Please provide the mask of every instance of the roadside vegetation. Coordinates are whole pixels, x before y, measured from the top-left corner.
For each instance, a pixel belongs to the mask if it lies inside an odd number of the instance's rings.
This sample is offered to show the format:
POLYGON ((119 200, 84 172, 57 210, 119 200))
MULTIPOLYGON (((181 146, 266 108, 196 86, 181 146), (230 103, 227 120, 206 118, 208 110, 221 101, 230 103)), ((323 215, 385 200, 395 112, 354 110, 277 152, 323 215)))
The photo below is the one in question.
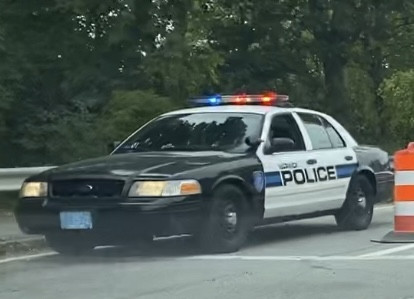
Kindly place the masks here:
POLYGON ((108 153, 107 144, 125 137, 142 124, 161 112, 185 106, 187 97, 203 94, 216 93, 256 92, 272 90, 289 95, 295 104, 327 112, 345 124, 360 142, 380 145, 392 152, 414 139, 414 47, 414 3, 409 0, 336 0, 326 1, 304 0, 279 1, 269 0, 254 1, 206 0, 114 0, 60 0, 32 1, 0 1, 0 167, 55 165, 108 153))

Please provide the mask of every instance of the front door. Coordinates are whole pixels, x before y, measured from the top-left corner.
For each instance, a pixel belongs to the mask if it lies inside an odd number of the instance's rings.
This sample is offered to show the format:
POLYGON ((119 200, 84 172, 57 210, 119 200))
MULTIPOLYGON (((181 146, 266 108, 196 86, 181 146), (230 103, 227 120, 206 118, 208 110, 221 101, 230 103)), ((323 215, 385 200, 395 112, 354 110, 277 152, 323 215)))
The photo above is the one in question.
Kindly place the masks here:
POLYGON ((265 201, 265 218, 270 218, 283 216, 304 214, 310 212, 310 198, 314 197, 315 184, 308 182, 313 180, 308 171, 309 166, 304 139, 296 120, 291 113, 285 113, 272 115, 269 120, 265 122, 264 133, 262 137, 265 141, 258 149, 258 156, 262 162, 266 178, 265 201), (293 148, 287 151, 269 152, 267 150, 270 146, 270 142, 272 138, 283 138, 292 139, 295 143, 293 148))

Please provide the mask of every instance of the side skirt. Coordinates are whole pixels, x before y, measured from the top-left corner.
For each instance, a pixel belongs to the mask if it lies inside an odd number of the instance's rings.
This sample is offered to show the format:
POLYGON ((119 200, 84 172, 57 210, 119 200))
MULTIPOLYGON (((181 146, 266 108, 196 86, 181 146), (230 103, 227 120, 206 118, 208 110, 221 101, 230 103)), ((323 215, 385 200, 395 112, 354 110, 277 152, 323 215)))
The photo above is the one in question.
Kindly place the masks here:
POLYGON ((260 226, 264 225, 280 223, 291 221, 298 220, 313 218, 331 215, 333 215, 339 210, 328 210, 326 211, 320 211, 304 214, 296 215, 292 215, 277 217, 268 218, 264 219, 257 224, 256 226, 260 226))

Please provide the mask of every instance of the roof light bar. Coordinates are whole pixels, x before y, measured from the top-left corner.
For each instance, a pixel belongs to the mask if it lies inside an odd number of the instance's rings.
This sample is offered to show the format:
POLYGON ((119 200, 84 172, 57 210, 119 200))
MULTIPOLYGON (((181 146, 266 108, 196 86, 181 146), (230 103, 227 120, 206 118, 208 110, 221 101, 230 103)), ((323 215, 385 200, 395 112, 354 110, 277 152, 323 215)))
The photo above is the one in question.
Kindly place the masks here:
POLYGON ((273 106, 292 107, 292 106, 287 95, 280 95, 273 92, 267 92, 269 93, 251 95, 247 94, 227 95, 217 95, 206 97, 195 98, 190 100, 190 103, 197 106, 202 106, 229 105, 262 105, 273 106))

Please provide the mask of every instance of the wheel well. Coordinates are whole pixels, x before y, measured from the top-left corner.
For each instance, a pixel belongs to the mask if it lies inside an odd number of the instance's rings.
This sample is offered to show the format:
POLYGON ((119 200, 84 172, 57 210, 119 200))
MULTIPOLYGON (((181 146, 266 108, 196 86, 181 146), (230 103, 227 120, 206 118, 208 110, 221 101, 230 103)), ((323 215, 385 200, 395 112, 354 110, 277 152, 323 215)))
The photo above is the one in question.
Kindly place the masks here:
POLYGON ((246 196, 246 198, 249 204, 253 207, 253 197, 251 192, 241 180, 234 178, 229 178, 222 181, 213 188, 216 189, 221 186, 227 184, 231 184, 241 189, 242 191, 246 196))
POLYGON ((375 175, 370 171, 368 170, 362 170, 357 174, 363 175, 368 179, 371 184, 372 188, 373 187, 375 195, 377 194, 377 187, 375 175))
POLYGON ((253 193, 245 184, 241 179, 233 178, 227 178, 222 181, 215 186, 214 189, 216 189, 221 186, 223 185, 230 184, 237 187, 245 194, 248 205, 250 209, 253 223, 254 224, 261 220, 263 218, 264 210, 264 201, 260 202, 255 202, 253 193))

